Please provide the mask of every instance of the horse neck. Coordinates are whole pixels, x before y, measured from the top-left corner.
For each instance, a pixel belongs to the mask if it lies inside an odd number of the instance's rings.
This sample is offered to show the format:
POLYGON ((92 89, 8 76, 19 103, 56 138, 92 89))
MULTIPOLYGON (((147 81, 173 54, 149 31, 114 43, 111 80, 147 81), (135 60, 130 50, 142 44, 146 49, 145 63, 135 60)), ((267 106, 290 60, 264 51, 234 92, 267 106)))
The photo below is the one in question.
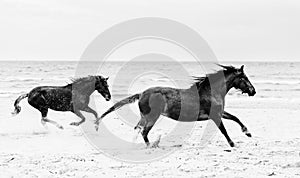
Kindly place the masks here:
POLYGON ((87 83, 82 83, 74 84, 73 86, 73 90, 75 86, 75 90, 81 93, 82 94, 89 96, 95 91, 95 87, 93 86, 95 86, 94 82, 85 82, 87 83))
POLYGON ((223 77, 220 77, 217 81, 212 84, 211 85, 212 90, 213 90, 218 93, 219 93, 224 97, 233 86, 234 74, 228 74, 223 77))

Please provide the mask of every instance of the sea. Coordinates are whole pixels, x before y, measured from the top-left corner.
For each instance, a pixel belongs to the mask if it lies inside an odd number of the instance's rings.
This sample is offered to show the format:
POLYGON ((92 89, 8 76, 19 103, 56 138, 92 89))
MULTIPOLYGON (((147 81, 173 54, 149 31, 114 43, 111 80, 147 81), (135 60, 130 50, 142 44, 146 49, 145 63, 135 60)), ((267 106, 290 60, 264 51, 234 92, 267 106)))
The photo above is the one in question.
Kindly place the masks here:
MULTIPOLYGON (((106 77, 110 77, 109 83, 113 96, 118 97, 123 97, 129 94, 142 91, 152 86, 168 86, 182 88, 189 87, 193 82, 193 77, 201 76, 219 69, 215 64, 205 65, 194 62, 171 63, 169 62, 135 62, 129 64, 125 62, 107 62, 103 65, 98 62, 91 62, 86 66, 97 67, 96 71, 91 70, 87 67, 83 69, 84 71, 82 76, 78 71, 81 64, 76 61, 0 61, 0 98, 7 98, 11 97, 15 98, 22 93, 26 93, 35 87, 40 86, 62 86, 70 83, 72 78, 88 75, 101 75, 106 77)), ((245 72, 249 79, 256 89, 257 93, 255 98, 275 98, 296 99, 300 98, 300 62, 224 62, 223 65, 232 65, 236 67, 245 66, 245 72)), ((232 89, 228 94, 229 97, 243 97, 241 92, 232 89)))

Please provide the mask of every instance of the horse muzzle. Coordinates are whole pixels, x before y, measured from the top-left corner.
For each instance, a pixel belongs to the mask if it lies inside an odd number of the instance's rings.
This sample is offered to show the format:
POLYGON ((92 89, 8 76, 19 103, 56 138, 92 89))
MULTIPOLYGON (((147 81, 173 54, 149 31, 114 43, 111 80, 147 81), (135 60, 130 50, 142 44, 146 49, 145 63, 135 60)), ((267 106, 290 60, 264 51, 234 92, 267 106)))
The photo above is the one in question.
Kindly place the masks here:
POLYGON ((106 101, 110 101, 111 97, 110 95, 105 95, 105 99, 106 101))
POLYGON ((253 96, 257 93, 256 92, 254 88, 250 88, 249 90, 248 88, 247 94, 248 92, 248 96, 253 96))

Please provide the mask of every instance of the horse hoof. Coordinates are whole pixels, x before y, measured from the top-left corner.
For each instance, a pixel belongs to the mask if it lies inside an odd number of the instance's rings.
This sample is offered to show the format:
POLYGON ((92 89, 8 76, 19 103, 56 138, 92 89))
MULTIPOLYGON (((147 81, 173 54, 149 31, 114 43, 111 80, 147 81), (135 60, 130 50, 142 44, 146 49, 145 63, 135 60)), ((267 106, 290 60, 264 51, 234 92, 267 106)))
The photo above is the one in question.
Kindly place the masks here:
POLYGON ((246 136, 251 137, 252 137, 251 133, 246 133, 245 132, 246 136))
POLYGON ((98 132, 99 127, 97 124, 95 127, 96 132, 97 130, 98 132))
POLYGON ((229 142, 230 146, 233 147, 235 146, 234 142, 229 142))
POLYGON ((48 126, 46 124, 42 124, 42 126, 46 129, 48 129, 48 126))
POLYGON ((46 122, 42 120, 41 123, 43 126, 46 126, 46 122))
POLYGON ((150 147, 153 148, 159 148, 159 145, 155 143, 150 147))
POLYGON ((96 121, 95 119, 94 124, 97 124, 98 126, 99 122, 100 124, 101 118, 96 118, 96 121))
POLYGON ((159 148, 160 138, 161 140, 161 135, 159 135, 157 140, 153 143, 152 148, 159 148))
POLYGON ((11 112, 11 117, 15 117, 18 113, 15 112, 11 112))
POLYGON ((75 126, 79 126, 79 124, 75 122, 71 123, 70 124, 70 125, 75 126))

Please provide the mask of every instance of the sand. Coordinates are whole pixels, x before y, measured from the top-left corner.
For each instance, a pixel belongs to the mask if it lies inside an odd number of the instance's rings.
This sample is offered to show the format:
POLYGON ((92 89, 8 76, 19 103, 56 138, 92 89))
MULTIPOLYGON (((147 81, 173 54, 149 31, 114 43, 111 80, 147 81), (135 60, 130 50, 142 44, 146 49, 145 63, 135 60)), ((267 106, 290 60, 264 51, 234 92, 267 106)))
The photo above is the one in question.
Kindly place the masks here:
MULTIPOLYGON (((224 121, 228 133, 237 146, 230 148, 223 135, 218 131, 205 147, 201 146, 199 138, 207 122, 198 122, 187 140, 171 154, 155 161, 137 164, 120 161, 107 156, 92 146, 87 140, 79 127, 69 126, 71 122, 79 119, 71 113, 49 111, 49 117, 63 125, 66 129, 60 130, 49 124, 47 129, 41 125, 39 112, 29 106, 26 101, 21 102, 22 110, 20 114, 13 118, 9 118, 8 114, 12 109, 12 98, 2 98, 1 107, 5 109, 1 116, 7 119, 0 119, 0 177, 121 177, 271 177, 300 177, 300 140, 299 101, 290 99, 252 98, 246 96, 241 99, 231 98, 227 100, 226 111, 238 116, 243 123, 247 126, 253 138, 246 137, 237 124, 231 121, 224 121)), ((162 151, 173 143, 163 139, 158 148, 133 148, 128 154, 138 151, 147 154, 162 151)), ((150 132, 149 139, 153 142, 159 133, 163 133, 167 129, 158 125, 150 132)), ((120 124, 119 134, 133 132, 132 128, 120 124)), ((102 122, 114 122, 118 120, 115 115, 111 114, 102 122)), ((109 102, 97 112, 101 113, 109 106, 109 102)), ((170 122, 167 118, 161 118, 170 122)), ((114 134, 118 135, 118 130, 114 134)))

